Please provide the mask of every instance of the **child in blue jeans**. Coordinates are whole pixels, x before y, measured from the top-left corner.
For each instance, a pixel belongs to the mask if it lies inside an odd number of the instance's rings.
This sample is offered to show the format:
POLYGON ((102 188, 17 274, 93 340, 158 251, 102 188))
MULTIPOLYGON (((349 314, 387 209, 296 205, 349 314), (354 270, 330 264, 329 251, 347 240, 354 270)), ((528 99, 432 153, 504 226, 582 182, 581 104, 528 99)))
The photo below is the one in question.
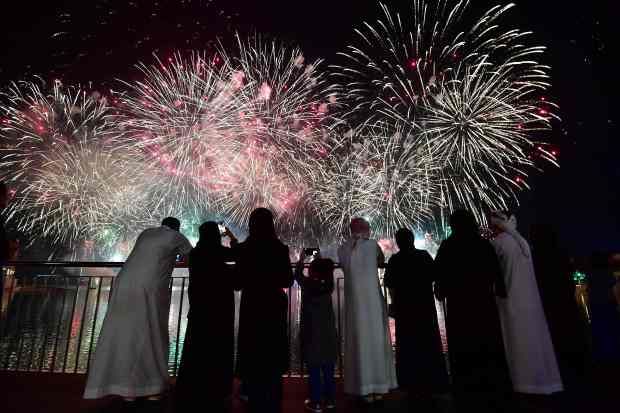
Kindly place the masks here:
POLYGON ((321 413, 323 409, 322 401, 324 401, 324 408, 328 410, 335 408, 335 391, 334 368, 336 362, 338 350, 338 343, 334 311, 331 298, 334 287, 333 273, 334 267, 333 260, 317 257, 310 263, 307 277, 303 274, 304 261, 307 252, 302 252, 295 271, 295 278, 302 291, 301 320, 301 333, 302 357, 309 371, 310 400, 306 400, 306 410, 316 413, 321 413))

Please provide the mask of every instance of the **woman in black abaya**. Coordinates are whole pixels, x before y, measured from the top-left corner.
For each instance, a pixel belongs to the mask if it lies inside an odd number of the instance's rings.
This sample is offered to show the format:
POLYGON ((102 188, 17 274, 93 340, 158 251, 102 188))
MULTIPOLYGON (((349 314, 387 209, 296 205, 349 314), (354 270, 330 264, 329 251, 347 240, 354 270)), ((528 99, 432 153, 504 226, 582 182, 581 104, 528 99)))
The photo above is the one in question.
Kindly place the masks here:
MULTIPOLYGON (((228 407, 232 390, 234 343, 234 273, 227 263, 235 261, 234 250, 223 246, 219 226, 214 222, 206 222, 199 227, 200 238, 196 246, 189 255, 189 301, 190 307, 183 351, 175 391, 175 402, 178 412, 194 411, 196 405, 203 406, 206 410, 216 412, 225 411, 228 407)), ((227 228, 225 234, 229 237, 233 246, 238 242, 227 228)))

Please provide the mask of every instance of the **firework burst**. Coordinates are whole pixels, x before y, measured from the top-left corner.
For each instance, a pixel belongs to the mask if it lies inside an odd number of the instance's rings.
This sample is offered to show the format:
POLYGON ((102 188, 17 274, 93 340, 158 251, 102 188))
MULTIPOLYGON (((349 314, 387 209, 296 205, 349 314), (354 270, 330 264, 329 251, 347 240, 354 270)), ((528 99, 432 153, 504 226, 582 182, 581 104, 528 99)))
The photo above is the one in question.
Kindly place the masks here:
POLYGON ((2 106, 3 118, 0 138, 2 142, 2 161, 5 173, 2 178, 8 181, 15 192, 14 199, 7 212, 8 217, 15 219, 18 228, 33 237, 44 237, 63 243, 97 237, 107 229, 117 234, 124 233, 134 224, 139 226, 142 222, 136 214, 143 206, 138 188, 140 172, 145 169, 137 166, 131 154, 113 151, 115 136, 111 121, 113 115, 105 99, 95 92, 88 95, 84 90, 63 87, 59 81, 55 83, 49 94, 45 92, 44 83, 39 81, 14 84, 2 95, 7 104, 2 106))
POLYGON ((260 206, 273 209, 287 233, 308 228, 306 196, 309 188, 303 184, 307 176, 317 169, 318 161, 327 154, 329 106, 334 102, 327 93, 323 74, 317 68, 319 62, 306 65, 300 49, 284 47, 275 42, 264 42, 258 37, 246 40, 237 37, 237 50, 230 52, 221 47, 218 53, 209 57, 195 53, 189 58, 175 57, 151 66, 139 65, 144 78, 141 82, 125 83, 127 92, 117 95, 122 113, 118 122, 127 146, 142 153, 145 162, 161 171, 156 178, 161 208, 201 217, 220 217, 233 225, 244 226, 251 211, 260 206))
POLYGON ((433 219, 432 208, 436 203, 437 192, 439 183, 435 179, 436 173, 427 148, 417 142, 420 138, 407 127, 387 128, 384 123, 371 126, 365 126, 359 130, 351 131, 344 135, 331 154, 322 173, 317 175, 316 188, 316 201, 323 222, 329 225, 331 233, 340 236, 345 234, 351 218, 358 216, 366 218, 370 223, 373 231, 377 236, 390 237, 401 227, 420 228, 433 219))
POLYGON ((391 237, 399 227, 436 231, 448 211, 462 207, 471 209, 482 222, 485 209, 507 208, 517 200, 518 191, 527 187, 527 175, 542 162, 558 165, 554 150, 543 143, 558 110, 556 105, 542 97, 550 87, 549 68, 536 62, 545 48, 529 45, 528 32, 504 28, 502 18, 512 5, 494 7, 481 15, 473 15, 467 0, 412 0, 412 12, 405 18, 381 4, 382 18, 357 30, 356 41, 341 54, 343 62, 327 77, 319 61, 307 62, 301 50, 255 36, 244 40, 237 35, 234 49, 219 47, 215 53, 172 56, 149 65, 140 64, 141 81, 122 82, 123 92, 114 92, 111 104, 102 97, 56 83, 48 94, 39 83, 14 83, 2 96, 1 162, 4 168, 1 178, 9 181, 16 190, 16 200, 6 213, 23 230, 64 242, 96 237, 101 234, 133 233, 167 215, 179 216, 195 225, 206 219, 219 219, 243 228, 251 211, 258 206, 274 210, 281 234, 290 241, 340 238, 354 215, 368 218, 377 237, 391 237))
POLYGON ((307 63, 300 48, 282 46, 277 42, 265 42, 258 36, 245 40, 237 36, 237 51, 231 55, 221 49, 221 57, 247 85, 241 93, 245 114, 250 120, 243 123, 243 133, 239 136, 243 141, 244 150, 238 160, 239 171, 237 185, 231 185, 230 202, 225 207, 225 215, 235 217, 236 222, 245 223, 252 209, 261 206, 273 209, 278 217, 278 221, 288 234, 307 231, 313 228, 310 217, 312 209, 308 202, 310 177, 320 169, 321 159, 327 156, 331 137, 330 125, 332 120, 330 113, 336 100, 329 92, 323 72, 319 69, 320 61, 307 63))
MULTIPOLYGON (((548 102, 542 108, 538 99, 549 87, 548 67, 538 64, 536 58, 545 51, 543 47, 526 45, 529 32, 505 29, 501 24, 501 18, 513 5, 497 6, 478 17, 471 14, 468 1, 432 1, 414 0, 411 20, 405 20, 382 4, 383 18, 374 25, 366 24, 357 33, 357 42, 341 54, 347 63, 334 67, 337 83, 334 87, 346 100, 348 107, 345 117, 352 123, 382 127, 396 131, 403 126, 410 129, 421 149, 409 152, 416 155, 423 150, 426 170, 434 174, 435 188, 438 192, 429 198, 435 202, 435 216, 443 216, 443 211, 463 207, 473 210, 480 221, 484 221, 484 209, 504 207, 516 200, 516 192, 527 186, 525 178, 534 165, 531 153, 542 133, 550 128, 556 106, 548 102)), ((539 158, 556 163, 551 153, 542 149, 539 158)))
MULTIPOLYGON (((536 99, 542 83, 515 81, 513 75, 517 71, 517 78, 527 78, 527 70, 515 65, 504 65, 497 67, 483 61, 475 65, 458 68, 453 79, 439 82, 434 94, 429 96, 419 112, 418 119, 422 136, 441 177, 441 198, 451 209, 462 204, 473 210, 482 221, 481 207, 496 209, 508 209, 508 200, 516 200, 517 191, 527 186, 525 178, 535 166, 532 152, 536 150, 545 161, 557 165, 556 157, 540 143, 536 143, 533 138, 538 131, 543 132, 551 128, 550 122, 554 118, 553 111, 556 107, 553 103, 545 102, 546 109, 541 109, 541 101, 536 99)), ((534 78, 538 75, 534 73, 529 77, 534 78)))
POLYGON ((160 171, 156 180, 161 202, 159 209, 170 211, 179 210, 192 213, 199 216, 207 211, 216 209, 218 194, 225 189, 227 183, 225 179, 226 171, 222 171, 222 160, 241 151, 239 136, 244 119, 243 103, 238 99, 239 90, 243 88, 243 82, 226 66, 217 65, 218 59, 208 59, 205 55, 195 54, 186 59, 178 55, 165 62, 159 60, 152 66, 138 65, 144 77, 140 82, 131 83, 123 82, 128 91, 117 96, 122 112, 118 125, 122 132, 127 146, 140 152, 145 162, 160 171))

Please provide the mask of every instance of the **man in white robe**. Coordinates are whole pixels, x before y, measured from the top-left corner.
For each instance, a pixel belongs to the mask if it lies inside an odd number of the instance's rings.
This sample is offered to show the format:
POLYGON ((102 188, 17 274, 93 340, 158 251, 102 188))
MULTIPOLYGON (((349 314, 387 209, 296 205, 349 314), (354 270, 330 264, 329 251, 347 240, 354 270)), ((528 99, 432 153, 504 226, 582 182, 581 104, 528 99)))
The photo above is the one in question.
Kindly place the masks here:
POLYGON ((562 382, 535 275, 530 248, 527 242, 516 230, 516 218, 500 212, 494 212, 491 217, 491 224, 496 235, 492 242, 500 262, 505 282, 507 294, 507 298, 497 298, 507 359, 513 386, 515 392, 535 394, 549 394, 563 390, 562 382))
POLYGON ((191 251, 192 247, 188 240, 179 232, 180 222, 174 218, 165 218, 160 227, 147 229, 140 234, 132 251, 114 282, 108 307, 93 359, 90 365, 84 398, 88 399, 99 398, 109 395, 119 395, 129 401, 141 396, 150 396, 152 400, 167 390, 169 382, 168 365, 168 349, 169 343, 168 322, 170 301, 169 288, 169 278, 174 268, 177 254, 186 255, 191 251))
POLYGON ((365 397, 369 402, 397 387, 393 350, 389 330, 386 304, 380 288, 378 276, 378 265, 383 263, 384 257, 377 241, 369 239, 370 231, 369 223, 360 218, 354 218, 351 223, 352 236, 338 250, 339 261, 343 268, 345 284, 345 322, 344 381, 345 393, 365 397))

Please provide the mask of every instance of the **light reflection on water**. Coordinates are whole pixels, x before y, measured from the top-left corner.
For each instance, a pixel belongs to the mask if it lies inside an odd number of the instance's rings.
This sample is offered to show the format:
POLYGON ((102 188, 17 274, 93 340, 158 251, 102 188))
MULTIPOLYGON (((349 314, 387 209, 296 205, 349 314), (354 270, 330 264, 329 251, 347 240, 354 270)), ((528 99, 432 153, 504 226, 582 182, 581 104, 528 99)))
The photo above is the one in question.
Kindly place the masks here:
MULTIPOLYGON (((96 345, 107 307, 114 276, 119 269, 83 268, 60 276, 39 276, 21 280, 0 320, 0 369, 30 371, 85 373, 96 345)), ((187 291, 188 282, 186 269, 175 269, 171 283, 171 303, 169 319, 170 342, 168 363, 170 374, 175 375, 180 362, 187 325, 187 314, 189 307, 187 291)), ((290 300, 291 374, 301 374, 299 333, 300 317, 300 290, 295 286, 289 290, 290 300)), ((343 282, 338 282, 339 289, 334 295, 334 309, 340 308, 341 326, 344 314, 343 282)), ((438 311, 444 350, 446 346, 441 309, 438 305, 438 311)), ((239 299, 241 294, 235 293, 236 310, 235 333, 237 330, 239 299)), ((389 319, 393 337, 393 320, 389 319)), ((219 332, 213 331, 215 337, 219 332)))

